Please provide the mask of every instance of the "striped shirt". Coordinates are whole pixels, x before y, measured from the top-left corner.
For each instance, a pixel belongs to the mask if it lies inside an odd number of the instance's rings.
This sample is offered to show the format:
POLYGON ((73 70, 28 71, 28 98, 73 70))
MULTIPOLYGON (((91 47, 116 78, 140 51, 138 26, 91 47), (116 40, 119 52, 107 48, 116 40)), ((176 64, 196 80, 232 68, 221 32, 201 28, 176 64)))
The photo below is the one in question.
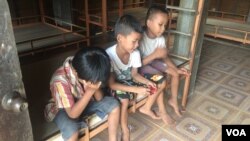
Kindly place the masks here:
POLYGON ((59 110, 59 109, 72 107, 79 98, 81 98, 84 93, 83 87, 82 86, 79 82, 75 75, 73 73, 70 63, 72 61, 73 57, 68 57, 60 68, 55 71, 50 82, 50 88, 52 96, 53 97, 50 103, 46 105, 45 112, 45 117, 48 121, 52 121, 59 110))

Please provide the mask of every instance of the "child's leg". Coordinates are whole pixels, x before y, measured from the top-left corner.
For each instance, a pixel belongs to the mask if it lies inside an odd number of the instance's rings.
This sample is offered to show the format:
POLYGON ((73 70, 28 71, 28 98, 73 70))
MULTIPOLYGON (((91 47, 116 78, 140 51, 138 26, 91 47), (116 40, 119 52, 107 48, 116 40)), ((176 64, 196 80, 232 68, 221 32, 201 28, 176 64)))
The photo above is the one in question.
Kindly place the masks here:
POLYGON ((112 110, 109 114, 108 119, 108 127, 109 137, 109 141, 117 141, 117 131, 119 122, 120 112, 120 107, 116 107, 116 108, 112 110))
POLYGON ((118 100, 113 97, 105 96, 99 101, 91 101, 89 102, 87 107, 86 107, 84 112, 82 116, 85 116, 90 114, 95 113, 101 118, 103 119, 107 114, 108 116, 108 127, 109 137, 109 141, 117 141, 117 131, 119 123, 120 112, 120 108, 118 100))
POLYGON ((154 119, 160 119, 160 117, 158 116, 151 110, 152 106, 156 100, 156 99, 159 94, 160 93, 155 93, 157 94, 149 95, 147 101, 139 110, 140 112, 149 116, 154 119))
POLYGON ((69 118, 69 117, 64 109, 61 110, 60 109, 53 121, 57 126, 60 130, 61 133, 64 140, 71 141, 76 141, 78 140, 78 136, 79 132, 78 129, 82 127, 86 127, 88 125, 82 121, 77 120, 79 119, 73 119, 69 118))
POLYGON ((122 141, 129 141, 130 139, 130 135, 128 125, 128 113, 129 99, 122 99, 121 102, 121 114, 120 119, 121 119, 120 123, 121 121, 122 135, 122 141))
POLYGON ((178 94, 179 82, 179 74, 176 69, 172 68, 173 67, 168 67, 166 72, 171 76, 171 96, 168 102, 174 109, 175 112, 180 118, 181 114, 182 113, 180 113, 178 104, 177 99, 178 94))
POLYGON ((159 95, 157 98, 157 106, 158 104, 160 116, 164 123, 170 125, 174 123, 175 122, 168 114, 165 107, 164 100, 164 90, 166 86, 167 82, 165 80, 164 82, 158 85, 159 95))

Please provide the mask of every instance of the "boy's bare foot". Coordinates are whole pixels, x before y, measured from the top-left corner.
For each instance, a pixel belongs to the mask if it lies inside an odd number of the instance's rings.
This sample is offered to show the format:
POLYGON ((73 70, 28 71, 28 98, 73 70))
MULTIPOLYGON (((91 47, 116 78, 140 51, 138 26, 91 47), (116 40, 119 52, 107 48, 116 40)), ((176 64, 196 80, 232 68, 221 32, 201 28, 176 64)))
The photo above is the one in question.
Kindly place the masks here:
POLYGON ((170 99, 169 98, 168 103, 171 107, 173 107, 174 110, 178 117, 181 117, 182 115, 180 112, 177 101, 175 102, 174 100, 170 99))
POLYGON ((181 113, 185 113, 186 111, 187 110, 183 107, 180 108, 181 113))
POLYGON ((175 120, 170 117, 167 113, 160 113, 161 118, 165 124, 172 126, 176 125, 175 124, 175 120))
POLYGON ((150 110, 147 110, 143 107, 142 106, 139 110, 140 112, 144 114, 149 116, 154 119, 161 119, 161 117, 157 116, 154 111, 150 110))

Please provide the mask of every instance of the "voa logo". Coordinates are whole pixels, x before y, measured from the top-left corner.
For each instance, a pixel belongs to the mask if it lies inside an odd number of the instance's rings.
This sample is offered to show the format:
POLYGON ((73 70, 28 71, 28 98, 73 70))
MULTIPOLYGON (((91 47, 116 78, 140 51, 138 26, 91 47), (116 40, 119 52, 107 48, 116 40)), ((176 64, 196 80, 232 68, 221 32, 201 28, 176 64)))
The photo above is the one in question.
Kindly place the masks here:
POLYGON ((237 136, 246 136, 245 130, 244 129, 238 130, 240 129, 226 129, 226 132, 228 136, 232 136, 230 135, 237 136))

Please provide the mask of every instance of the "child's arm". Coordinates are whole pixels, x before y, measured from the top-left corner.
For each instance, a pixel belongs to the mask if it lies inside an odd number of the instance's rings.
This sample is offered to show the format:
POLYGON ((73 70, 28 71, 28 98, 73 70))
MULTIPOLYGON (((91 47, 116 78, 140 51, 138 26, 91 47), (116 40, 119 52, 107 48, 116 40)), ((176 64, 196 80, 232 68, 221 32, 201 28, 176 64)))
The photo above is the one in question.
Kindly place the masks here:
POLYGON ((167 57, 167 52, 166 48, 162 48, 158 47, 159 48, 156 48, 154 52, 151 54, 143 58, 142 63, 144 65, 146 65, 153 61, 153 60, 158 59, 163 59, 167 57))
POLYGON ((138 73, 138 69, 136 68, 132 68, 131 74, 133 79, 137 81, 138 82, 139 82, 148 86, 151 86, 156 87, 156 84, 153 82, 145 78, 141 75, 138 73))
POLYGON ((187 69, 183 68, 177 68, 175 64, 173 63, 169 57, 168 57, 164 59, 164 62, 170 67, 174 68, 179 74, 182 74, 186 76, 192 75, 191 74, 187 69))
POLYGON ((177 69, 176 65, 172 62, 171 57, 170 59, 167 55, 165 59, 164 57, 164 61, 168 66, 173 68, 177 70, 177 69))
POLYGON ((97 83, 99 84, 92 84, 85 88, 85 92, 81 98, 71 107, 69 108, 65 108, 66 112, 70 118, 74 118, 72 119, 79 117, 83 111, 86 107, 93 95, 100 87, 101 83, 97 83))
POLYGON ((109 87, 113 90, 118 90, 128 92, 137 93, 146 94, 150 94, 149 91, 151 91, 147 88, 134 86, 130 86, 119 83, 115 81, 115 77, 113 73, 111 73, 109 80, 109 87))
POLYGON ((94 93, 94 97, 96 101, 100 101, 103 97, 103 91, 99 89, 94 93))

